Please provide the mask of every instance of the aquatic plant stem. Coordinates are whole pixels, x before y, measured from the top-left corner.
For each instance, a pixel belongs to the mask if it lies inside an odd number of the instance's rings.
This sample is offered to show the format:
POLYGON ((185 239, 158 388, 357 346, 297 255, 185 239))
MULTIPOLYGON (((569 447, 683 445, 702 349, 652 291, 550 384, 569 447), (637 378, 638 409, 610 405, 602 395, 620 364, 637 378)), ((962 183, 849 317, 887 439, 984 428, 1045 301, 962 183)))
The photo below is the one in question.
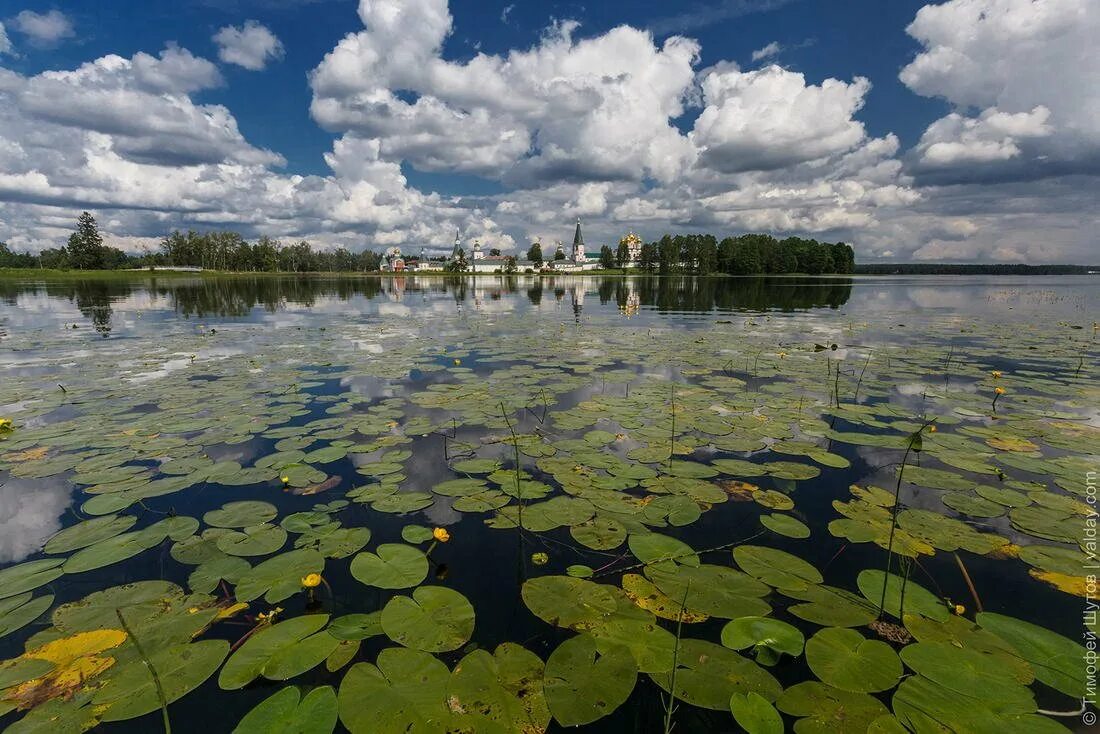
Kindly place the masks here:
POLYGON ((882 592, 878 614, 878 620, 882 617, 884 610, 886 593, 892 560, 893 546, 897 524, 897 519, 900 501, 900 492, 904 471, 909 454, 918 444, 925 426, 921 426, 917 431, 910 435, 898 473, 891 515, 891 525, 887 549, 887 558, 882 592))
POLYGON ((682 627, 686 606, 686 601, 690 588, 690 579, 686 584, 679 612, 677 616, 677 623, 676 638, 669 684, 669 695, 665 705, 664 734, 671 734, 674 725, 672 717, 677 708, 675 704, 675 693, 676 675, 678 663, 678 652, 682 635, 682 627))
POLYGON ((861 385, 867 367, 872 357, 872 353, 869 352, 858 377, 853 399, 853 403, 858 403, 858 398, 861 385))
POLYGON ((972 580, 960 556, 957 552, 953 554, 973 599, 977 612, 983 612, 984 609, 972 580))
POLYGON ((120 608, 116 608, 116 614, 121 626, 134 645, 143 662, 148 669, 152 677, 162 713, 165 734, 172 734, 167 705, 167 700, 159 676, 143 648, 124 618, 120 608))

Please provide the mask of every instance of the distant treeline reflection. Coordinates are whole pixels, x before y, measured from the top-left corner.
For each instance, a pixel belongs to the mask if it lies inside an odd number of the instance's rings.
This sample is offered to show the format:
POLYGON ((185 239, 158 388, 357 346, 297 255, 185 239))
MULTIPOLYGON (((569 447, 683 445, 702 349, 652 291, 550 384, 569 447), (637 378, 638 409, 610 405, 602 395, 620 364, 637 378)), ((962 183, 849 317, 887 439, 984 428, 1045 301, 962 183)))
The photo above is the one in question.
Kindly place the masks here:
POLYGON ((754 311, 777 310, 788 311, 815 308, 839 308, 851 295, 852 279, 844 277, 803 279, 760 277, 735 278, 651 277, 512 277, 496 276, 443 278, 439 277, 269 277, 105 279, 90 278, 41 281, 0 279, 0 297, 14 306, 21 294, 43 292, 50 297, 67 299, 104 335, 111 332, 114 307, 132 296, 145 293, 152 301, 150 309, 155 311, 161 298, 179 314, 191 318, 243 318, 258 310, 276 313, 289 305, 312 307, 322 298, 411 301, 416 299, 446 297, 461 302, 519 296, 536 307, 545 301, 567 301, 579 315, 585 303, 616 304, 620 309, 655 308, 660 312, 754 311))

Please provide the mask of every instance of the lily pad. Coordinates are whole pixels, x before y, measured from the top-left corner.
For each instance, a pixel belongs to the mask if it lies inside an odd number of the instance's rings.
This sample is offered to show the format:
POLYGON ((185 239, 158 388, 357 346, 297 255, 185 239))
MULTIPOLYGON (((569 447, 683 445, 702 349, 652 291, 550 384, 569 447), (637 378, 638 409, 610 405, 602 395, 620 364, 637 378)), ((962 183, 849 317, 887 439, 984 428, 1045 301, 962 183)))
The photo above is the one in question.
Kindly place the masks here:
POLYGON ((1083 695, 1086 684, 1084 667, 1080 664, 1086 653, 1083 646, 1054 632, 1030 623, 1009 616, 988 612, 977 614, 977 621, 980 627, 993 633, 1011 645, 1023 659, 1029 662, 1038 680, 1069 696, 1077 698, 1083 695))
POLYGON ((749 734, 784 734, 784 724, 781 716, 769 701, 755 692, 750 692, 746 694, 734 693, 730 699, 730 709, 737 723, 749 734))
POLYGON ((238 724, 232 734, 331 734, 337 722, 338 707, 336 694, 331 686, 316 687, 303 697, 297 686, 289 686, 268 697, 249 712, 238 724))
POLYGON ((208 512, 203 516, 203 520, 207 525, 226 528, 242 528, 267 523, 275 518, 278 514, 275 506, 267 502, 259 501, 238 501, 225 504, 219 509, 208 512))
MULTIPOLYGON (((728 710, 731 697, 736 694, 756 693, 769 702, 774 701, 783 689, 772 675, 752 661, 726 648, 706 641, 688 638, 681 640, 676 660, 677 667, 674 678, 675 691, 671 691, 676 698, 696 706, 717 710, 728 710)), ((674 676, 670 673, 651 675, 652 679, 668 693, 674 676)))
POLYGON ((891 647, 883 641, 865 639, 858 631, 845 628, 829 627, 818 632, 806 642, 806 657, 811 670, 826 684, 844 691, 868 693, 890 689, 896 685, 903 672, 901 661, 891 647))
POLYGON ((484 650, 475 650, 464 657, 455 667, 447 687, 448 707, 453 715, 453 729, 458 731, 483 732, 490 734, 510 734, 514 732, 528 732, 532 734, 545 731, 551 717, 544 693, 544 663, 537 655, 514 643, 502 643, 492 654, 484 650))
POLYGON ((444 664, 428 653, 406 648, 386 648, 379 653, 376 664, 358 663, 351 667, 341 682, 338 699, 340 720, 352 734, 407 734, 414 732, 429 734, 444 734, 450 721, 450 711, 445 704, 450 673, 444 664))
POLYGON ((451 589, 440 586, 424 586, 413 590, 412 598, 404 596, 394 596, 382 610, 381 623, 383 631, 394 641, 404 646, 429 652, 444 652, 457 649, 467 642, 472 635, 474 627, 474 608, 463 595, 451 589))
POLYGON ((399 544, 379 544, 376 553, 363 552, 352 558, 350 569, 352 576, 365 585, 387 589, 401 589, 416 586, 427 576, 429 562, 423 552, 411 546, 399 544))
POLYGON ((778 662, 783 653, 795 658, 802 654, 805 639, 801 631, 786 622, 762 616, 747 616, 728 622, 721 631, 721 641, 723 646, 739 651, 751 648, 757 661, 764 665, 771 666, 778 662))
POLYGON ((911 579, 906 580, 892 573, 887 577, 884 571, 877 569, 866 569, 857 576, 857 585, 862 595, 877 608, 885 600, 884 611, 898 619, 902 619, 903 614, 919 614, 934 620, 945 620, 949 614, 946 603, 911 579), (884 585, 887 591, 883 597, 884 585))
POLYGON ((634 687, 638 670, 633 657, 624 646, 608 646, 602 654, 598 651, 596 639, 586 633, 564 640, 551 654, 546 663, 544 683, 545 696, 551 714, 563 726, 576 726, 593 722, 609 714, 625 702, 634 687))
POLYGON ((159 709, 161 705, 157 688, 150 667, 155 671, 166 701, 170 703, 183 697, 198 687, 212 675, 229 653, 229 643, 223 640, 206 640, 149 651, 149 665, 139 659, 110 671, 102 685, 95 693, 93 704, 97 707, 105 707, 100 719, 106 722, 133 719, 159 709))
MULTIPOLYGON (((235 690, 243 687, 256 678, 264 674, 265 667, 274 659, 292 649, 300 642, 315 634, 325 626, 329 618, 327 614, 318 614, 292 618, 272 625, 253 634, 240 648, 236 650, 223 667, 219 676, 219 686, 225 690, 235 690)), ((333 647, 337 642, 333 637, 333 647)))

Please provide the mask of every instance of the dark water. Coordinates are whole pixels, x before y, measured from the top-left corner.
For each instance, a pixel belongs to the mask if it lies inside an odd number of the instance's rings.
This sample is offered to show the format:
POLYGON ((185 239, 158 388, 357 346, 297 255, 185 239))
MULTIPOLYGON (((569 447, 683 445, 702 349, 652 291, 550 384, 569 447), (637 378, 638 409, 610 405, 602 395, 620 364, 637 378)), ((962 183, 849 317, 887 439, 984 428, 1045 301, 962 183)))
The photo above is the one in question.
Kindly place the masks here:
MULTIPOLYGON (((771 333, 778 350, 807 341, 837 346, 837 355, 867 346, 921 346, 946 336, 960 357, 989 334, 1070 321, 1090 325, 1097 316, 1097 281, 1090 277, 683 278, 312 278, 279 277, 38 280, 0 278, 0 368, 28 390, 25 400, 93 364, 97 370, 116 368, 136 391, 151 390, 150 403, 133 411, 156 411, 156 386, 165 380, 205 381, 216 394, 221 374, 201 368, 204 360, 250 353, 278 359, 280 342, 358 338, 369 328, 404 329, 400 341, 436 340, 451 351, 462 348, 464 334, 489 334, 506 341, 537 329, 568 342, 590 329, 657 330, 674 339, 750 322, 771 333), (210 348, 197 361, 179 357, 170 341, 196 332, 213 335, 210 348), (128 361, 160 342, 169 342, 169 353, 157 364, 128 361), (966 325, 982 324, 980 335, 966 334, 966 325)), ((369 551, 380 543, 401 542, 400 529, 411 522, 448 527, 456 540, 432 552, 435 578, 471 599, 478 617, 473 642, 489 650, 504 641, 520 642, 544 659, 572 632, 548 626, 529 613, 518 594, 523 579, 578 563, 600 566, 618 556, 576 550, 566 527, 533 537, 486 527, 481 515, 464 516, 442 502, 412 516, 383 515, 355 502, 339 516, 344 525, 371 527, 369 551), (536 550, 550 554, 550 565, 536 570, 529 560, 536 550)), ((882 551, 871 544, 843 544, 824 528, 837 515, 831 504, 853 485, 883 480, 883 455, 844 443, 828 447, 852 462, 846 469, 824 469, 818 478, 797 482, 795 515, 814 529, 814 543, 772 535, 759 542, 797 554, 822 569, 827 583, 852 589, 857 571, 881 565, 882 551)), ((40 556, 42 542, 75 520, 80 498, 62 478, 21 480, 0 474, 0 568, 40 556)), ((967 555, 968 569, 979 585, 985 608, 1034 621, 1073 638, 1080 638, 1081 601, 1031 580, 1026 564, 967 555)), ((341 496, 297 496, 264 486, 230 487, 206 485, 145 501, 139 527, 167 512, 197 517, 234 499, 263 499, 278 504, 280 517, 341 496)), ((215 677, 171 709, 176 731, 229 731, 253 705, 285 685, 261 679, 241 692, 220 692, 215 677)), ((445 373, 413 371, 401 379, 362 375, 336 362, 305 366, 314 384, 306 391, 321 398, 354 392, 364 410, 380 400, 414 394, 445 378, 445 373)), ((58 604, 131 579, 168 579, 184 585, 191 568, 172 560, 166 543, 123 563, 53 582, 58 604)), ((759 536, 761 508, 751 502, 718 504, 690 526, 662 529, 701 550, 759 536)), ((421 490, 454 476, 441 456, 447 441, 476 440, 485 428, 460 428, 452 438, 433 433, 401 448, 413 451, 404 471, 421 490)), ((642 674, 629 702, 585 731, 657 731, 663 714, 659 689, 642 674)), ((394 592, 364 586, 349 576, 347 560, 327 563, 324 573, 335 594, 323 607, 336 614, 380 609, 394 592)), ((969 603, 970 595, 949 552, 922 559, 912 577, 941 596, 969 603)), ((729 714, 682 707, 676 731, 738 731, 729 714)), ((245 460, 272 453, 275 441, 258 436, 245 443, 208 448, 210 458, 245 460)), ((599 393, 629 390, 629 385, 602 383, 597 369, 586 387, 561 396, 555 410, 566 409, 599 393)), ((746 379, 753 390, 763 384, 731 336, 725 369, 746 379)), ((1053 369, 1044 354, 1004 354, 998 368, 1053 369)), ((351 487, 365 482, 349 457, 323 467, 351 487)), ((0 640, 0 658, 17 656, 34 625, 0 640)), ((807 678, 806 666, 794 663, 771 671, 786 686, 807 678)), ((616 363, 639 374, 667 372, 640 350, 631 364, 616 363)), ((103 731, 151 731, 160 727, 157 713, 103 731)), ((322 666, 290 682, 298 685, 339 684, 322 666)), ((504 365, 471 351, 462 365, 484 374, 504 365)), ((541 424, 537 405, 518 414, 517 432, 533 431, 541 424)), ((724 620, 712 620, 691 628, 691 636, 716 641, 724 620)), ((379 649, 392 644, 382 635, 366 641, 356 660, 372 660, 379 649)), ((900 383, 886 400, 894 404, 916 403, 916 393, 900 383)), ((235 641, 249 627, 222 624, 207 634, 235 641)), ((58 421, 87 408, 61 406, 38 421, 58 421)), ((324 417, 327 403, 319 400, 296 423, 324 417)), ((283 603, 288 618, 304 610, 301 593, 283 603)), ((0 406, 0 416, 19 418, 19 399, 0 406)), ((728 549, 704 557, 704 562, 729 564, 728 549)), ((461 650, 438 656, 451 667, 463 656, 461 650)), ((809 637, 817 627, 791 619, 809 637)), ((922 490, 916 489, 909 504, 921 507, 922 490)), ((384 347, 370 346, 380 361, 388 358, 384 347)), ((839 420, 835 430, 863 430, 839 420)), ((670 379, 694 380, 667 370, 670 379)))

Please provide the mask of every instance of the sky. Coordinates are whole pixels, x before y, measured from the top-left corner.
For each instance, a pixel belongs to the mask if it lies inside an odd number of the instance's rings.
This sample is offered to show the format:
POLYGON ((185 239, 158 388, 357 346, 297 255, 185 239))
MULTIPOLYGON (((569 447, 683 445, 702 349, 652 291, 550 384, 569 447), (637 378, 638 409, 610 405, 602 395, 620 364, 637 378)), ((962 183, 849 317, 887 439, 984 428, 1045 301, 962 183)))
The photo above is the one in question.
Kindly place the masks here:
POLYGON ((720 238, 752 231, 851 243, 860 261, 1100 263, 1100 52, 1100 4, 1094 0, 889 0, 763 0, 547 2, 488 0, 127 0, 90 3, 0 0, 0 241, 30 252, 63 244, 82 209, 94 212, 109 243, 132 252, 152 248, 172 229, 222 229, 327 247, 448 251, 455 237, 508 251, 524 251, 535 238, 569 241, 579 218, 589 246, 613 245, 630 230, 651 241, 666 233, 708 232, 720 238))

